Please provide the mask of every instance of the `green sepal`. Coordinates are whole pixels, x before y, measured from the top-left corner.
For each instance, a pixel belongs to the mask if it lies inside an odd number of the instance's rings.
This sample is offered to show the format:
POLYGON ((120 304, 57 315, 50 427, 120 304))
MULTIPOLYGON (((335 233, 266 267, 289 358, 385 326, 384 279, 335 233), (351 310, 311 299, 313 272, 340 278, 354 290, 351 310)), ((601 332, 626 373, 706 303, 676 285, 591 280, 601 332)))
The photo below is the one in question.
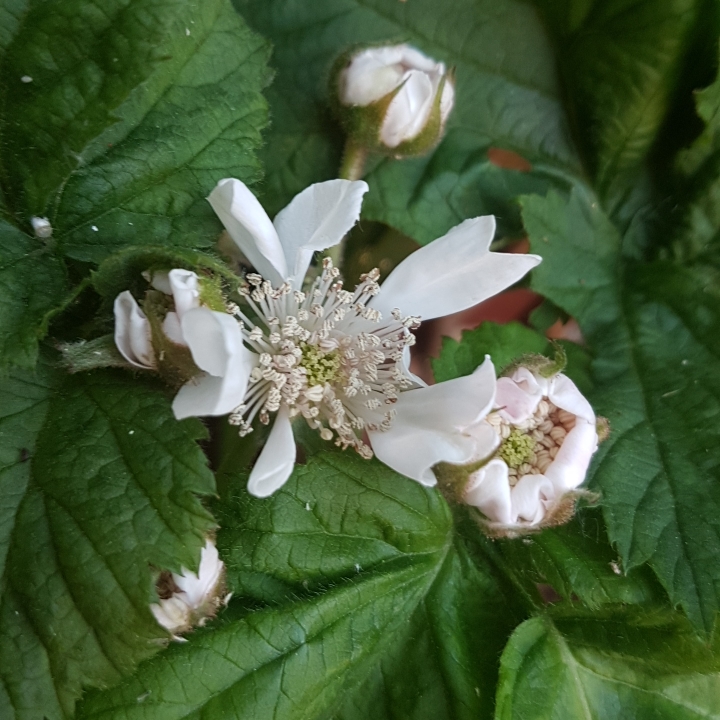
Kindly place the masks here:
POLYGON ((565 350, 562 345, 554 341, 550 341, 555 351, 554 358, 549 358, 543 355, 533 353, 520 356, 503 369, 499 375, 501 377, 508 377, 521 367, 525 367, 532 372, 537 374, 544 378, 550 378, 564 371, 567 364, 567 355, 565 350))
POLYGON ((174 309, 172 298, 159 291, 149 290, 143 303, 143 310, 148 319, 151 329, 152 344, 156 362, 157 371, 165 382, 173 388, 178 389, 193 378, 199 375, 201 371, 194 362, 189 348, 173 342, 167 337, 162 327, 163 321, 168 312, 174 309))
POLYGON ((484 534, 493 539, 514 539, 538 533, 546 529, 564 525, 572 520, 576 513, 578 501, 583 500, 591 505, 596 504, 600 498, 598 494, 582 489, 576 489, 565 493, 553 504, 540 522, 533 525, 524 525, 518 524, 506 525, 489 521, 479 510, 473 507, 471 515, 484 534))
POLYGON ((74 343, 61 343, 58 348, 62 354, 63 363, 70 374, 98 369, 98 368, 117 367, 134 370, 138 369, 126 360, 118 350, 113 336, 108 334, 89 341, 81 341, 74 343))

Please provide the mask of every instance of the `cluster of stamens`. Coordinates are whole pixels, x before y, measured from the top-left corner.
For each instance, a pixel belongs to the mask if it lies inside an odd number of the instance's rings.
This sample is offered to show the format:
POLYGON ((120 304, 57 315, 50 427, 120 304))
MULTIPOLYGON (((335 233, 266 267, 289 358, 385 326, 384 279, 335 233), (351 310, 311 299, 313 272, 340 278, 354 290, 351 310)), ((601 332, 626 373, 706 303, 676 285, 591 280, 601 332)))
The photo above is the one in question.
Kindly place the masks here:
POLYGON ((397 401, 399 392, 415 385, 403 368, 403 350, 416 342, 412 332, 419 324, 419 318, 402 316, 396 309, 387 321, 367 303, 380 291, 378 270, 365 274, 354 292, 345 291, 338 270, 325 258, 322 271, 307 292, 294 290, 288 282, 276 288, 257 274, 247 274, 248 285, 241 292, 251 311, 247 314, 234 304, 227 309, 241 322, 245 342, 259 356, 244 401, 229 417, 229 423, 238 426, 241 437, 251 432, 253 419, 257 414, 261 423, 269 424, 271 414, 286 406, 291 418, 300 415, 326 440, 334 439, 337 446, 354 448, 364 457, 372 457, 372 451, 362 439, 363 430, 388 430, 395 415, 392 405, 397 401))
POLYGON ((567 435, 575 426, 576 416, 570 412, 560 409, 547 399, 543 399, 539 403, 533 415, 523 422, 515 424, 506 421, 497 410, 489 414, 487 420, 501 439, 497 454, 507 463, 510 486, 514 486, 521 477, 530 474, 544 474, 554 460, 567 435))

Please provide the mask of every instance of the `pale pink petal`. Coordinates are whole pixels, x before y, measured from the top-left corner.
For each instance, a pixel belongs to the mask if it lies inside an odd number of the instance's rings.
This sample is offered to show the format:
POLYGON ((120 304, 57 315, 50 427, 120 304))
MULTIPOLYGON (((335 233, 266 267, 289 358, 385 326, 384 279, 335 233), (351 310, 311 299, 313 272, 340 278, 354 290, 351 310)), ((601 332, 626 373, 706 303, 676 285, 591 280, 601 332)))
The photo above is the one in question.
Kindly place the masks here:
POLYGON ((519 423, 528 419, 535 411, 542 397, 540 392, 530 393, 509 377, 502 377, 497 380, 497 388, 495 406, 499 411, 502 417, 513 423, 519 423))
POLYGON ((580 392, 571 379, 562 373, 554 377, 548 388, 548 397, 557 407, 572 413, 581 418, 594 425, 596 421, 595 413, 587 400, 580 392))
POLYGON ((495 458, 471 476, 465 494, 465 503, 478 508, 492 523, 509 524, 514 521, 508 478, 508 468, 504 461, 495 458))
POLYGON ((595 424, 588 422, 581 418, 577 418, 575 426, 566 436, 557 454, 552 463, 545 472, 546 477, 551 480, 560 493, 576 488, 584 481, 591 458, 598 446, 598 437, 595 424))
POLYGON ((548 506, 556 499, 557 493, 551 481, 543 475, 535 474, 523 476, 511 491, 513 514, 513 522, 524 521, 534 525, 540 522, 544 518, 548 506))

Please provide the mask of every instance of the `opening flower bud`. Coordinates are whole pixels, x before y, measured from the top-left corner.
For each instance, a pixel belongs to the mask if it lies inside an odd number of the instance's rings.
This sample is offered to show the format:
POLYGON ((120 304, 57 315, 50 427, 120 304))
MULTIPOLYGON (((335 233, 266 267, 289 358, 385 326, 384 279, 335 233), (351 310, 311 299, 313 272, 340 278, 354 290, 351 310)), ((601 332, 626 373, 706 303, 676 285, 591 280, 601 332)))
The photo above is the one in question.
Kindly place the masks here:
POLYGON ((337 97, 339 117, 351 139, 358 146, 399 156, 423 154, 439 142, 454 102, 454 80, 443 63, 434 61, 414 48, 404 44, 400 45, 367 48, 344 57, 339 63, 339 69, 333 76, 333 94, 337 97))
POLYGON ((599 445, 595 414, 588 402, 569 378, 559 372, 549 376, 537 368, 518 366, 506 377, 498 378, 494 408, 483 421, 494 431, 497 448, 493 457, 481 467, 469 475, 463 498, 466 503, 477 508, 484 516, 483 525, 490 535, 513 536, 530 531, 567 522, 574 512, 576 489, 584 481, 591 458, 599 445))

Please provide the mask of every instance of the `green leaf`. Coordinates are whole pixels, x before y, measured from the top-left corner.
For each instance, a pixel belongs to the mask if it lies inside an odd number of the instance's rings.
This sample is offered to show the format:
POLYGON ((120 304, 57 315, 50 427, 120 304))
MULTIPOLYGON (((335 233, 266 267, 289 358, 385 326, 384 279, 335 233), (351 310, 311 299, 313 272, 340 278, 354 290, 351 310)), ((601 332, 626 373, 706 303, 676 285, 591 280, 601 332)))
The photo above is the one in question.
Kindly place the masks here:
POLYGON ((553 528, 524 539, 504 542, 499 549, 512 568, 527 581, 548 584, 566 601, 581 602, 586 608, 597 609, 610 604, 647 604, 662 601, 663 594, 649 569, 645 567, 625 572, 618 558, 609 545, 604 524, 596 511, 582 508, 571 522, 558 528, 553 528))
POLYGON ((164 248, 145 245, 141 247, 131 246, 106 258, 92 274, 92 284, 96 291, 111 305, 118 294, 126 290, 135 290, 139 298, 147 288, 147 282, 141 274, 146 271, 167 270, 175 268, 191 269, 200 274, 206 273, 224 280, 234 291, 241 280, 227 265, 213 255, 189 250, 164 248))
POLYGON ((72 716, 74 702, 84 687, 106 686, 132 671, 137 662, 156 653, 166 635, 154 620, 147 605, 155 599, 152 568, 196 568, 205 534, 214 527, 211 517, 195 496, 213 492, 214 480, 195 441, 202 433, 199 423, 175 421, 163 392, 125 375, 106 371, 67 377, 40 363, 37 375, 18 373, 0 382, 2 416, 0 420, 0 632, 0 716, 21 720, 57 720, 72 716))
POLYGON ((617 610, 603 615, 539 617, 526 621, 515 632, 503 654, 497 700, 496 720, 565 720, 570 717, 591 720, 696 720, 720 717, 720 678, 717 660, 707 647, 697 641, 689 630, 672 617, 623 613, 617 610))
POLYGON ((254 156, 268 115, 260 91, 268 80, 266 43, 249 31, 226 0, 197 3, 186 0, 114 0, 99 5, 79 0, 14 0, 3 5, 6 17, 0 49, 0 135, 0 176, 6 209, 18 225, 26 225, 32 215, 49 216, 62 250, 72 258, 97 262, 113 249, 152 238, 154 244, 194 247, 210 244, 221 228, 204 198, 220 178, 233 175, 251 183, 259 177, 259 166, 254 156))
POLYGON ((12 366, 31 368, 37 363, 38 341, 46 333, 49 314, 64 301, 68 289, 65 266, 52 250, 44 245, 42 240, 30 237, 0 218, 0 371, 12 366))
MULTIPOLYGON (((517 322, 510 322, 503 325, 485 321, 478 328, 463 332, 460 341, 444 337, 440 356, 432 362, 435 379, 439 382, 471 374, 484 361, 486 353, 490 355, 498 373, 524 354, 541 354, 553 358, 556 352, 550 341, 543 335, 517 322)), ((589 357, 583 348, 571 342, 560 341, 567 358, 567 365, 564 371, 578 386, 581 392, 588 392, 592 387, 592 381, 589 376, 589 357)))
POLYGON ((720 161, 720 77, 711 85, 696 94, 697 113, 705 124, 705 129, 692 146, 677 157, 677 193, 684 200, 679 231, 673 240, 672 247, 677 258, 689 262, 708 262, 720 267, 720 161))
POLYGON ((454 536, 449 510, 439 494, 399 476, 378 463, 346 454, 326 452, 311 458, 306 466, 299 466, 285 487, 268 500, 251 499, 244 491, 245 476, 236 477, 219 509, 221 528, 217 542, 228 569, 228 581, 235 594, 270 606, 232 620, 232 605, 223 623, 192 636, 189 643, 171 649, 140 667, 135 677, 104 693, 90 693, 79 716, 85 720, 197 718, 249 717, 255 720, 330 717, 345 720, 356 718, 491 718, 498 654, 518 619, 515 601, 488 570, 474 565, 460 539, 454 536))
POLYGON ((328 78, 332 64, 340 54, 356 44, 409 42, 440 62, 456 68, 456 105, 450 118, 446 138, 429 157, 413 160, 385 160, 368 175, 371 190, 365 202, 365 217, 392 225, 420 242, 430 242, 466 217, 494 211, 511 218, 507 228, 517 228, 517 210, 508 202, 521 193, 537 191, 555 177, 565 186, 568 175, 579 172, 579 163, 570 139, 553 57, 545 32, 532 6, 515 0, 456 0, 450 13, 445 5, 429 0, 389 3, 384 0, 320 0, 310 3, 237 0, 237 5, 250 24, 275 43, 273 63, 279 73, 268 95, 274 118, 264 155, 267 177, 262 201, 269 212, 278 212, 297 193, 311 183, 337 176, 343 139, 329 112, 328 78), (500 170, 489 163, 486 151, 493 145, 518 153, 538 168, 534 174, 500 170))
POLYGON ((566 85, 577 138, 581 145, 601 198, 626 189, 629 181, 635 179, 653 144, 671 107, 688 46, 688 41, 702 3, 697 0, 604 0, 600 2, 573 0, 560 4, 546 0, 537 2, 547 10, 550 27, 555 30, 559 62, 566 85))
POLYGON ((602 445, 591 469, 592 487, 601 491, 610 540, 616 545, 628 570, 648 560, 674 603, 680 603, 697 626, 711 632, 720 600, 720 569, 715 561, 720 551, 720 495, 718 477, 720 462, 720 296, 703 274, 666 263, 640 264, 620 258, 621 236, 597 206, 575 193, 567 200, 552 192, 546 199, 531 197, 523 199, 523 214, 534 252, 541 254, 545 261, 534 271, 532 286, 577 319, 594 355, 592 370, 596 387, 590 398, 596 411, 610 419, 611 437, 602 445))
POLYGON ((472 374, 484 360, 486 354, 490 354, 498 373, 520 356, 528 353, 541 354, 547 353, 551 346, 547 338, 533 330, 517 322, 512 322, 502 325, 490 322, 484 322, 476 329, 464 331, 460 341, 449 338, 443 338, 441 354, 432 364, 436 381, 440 382, 472 374))

